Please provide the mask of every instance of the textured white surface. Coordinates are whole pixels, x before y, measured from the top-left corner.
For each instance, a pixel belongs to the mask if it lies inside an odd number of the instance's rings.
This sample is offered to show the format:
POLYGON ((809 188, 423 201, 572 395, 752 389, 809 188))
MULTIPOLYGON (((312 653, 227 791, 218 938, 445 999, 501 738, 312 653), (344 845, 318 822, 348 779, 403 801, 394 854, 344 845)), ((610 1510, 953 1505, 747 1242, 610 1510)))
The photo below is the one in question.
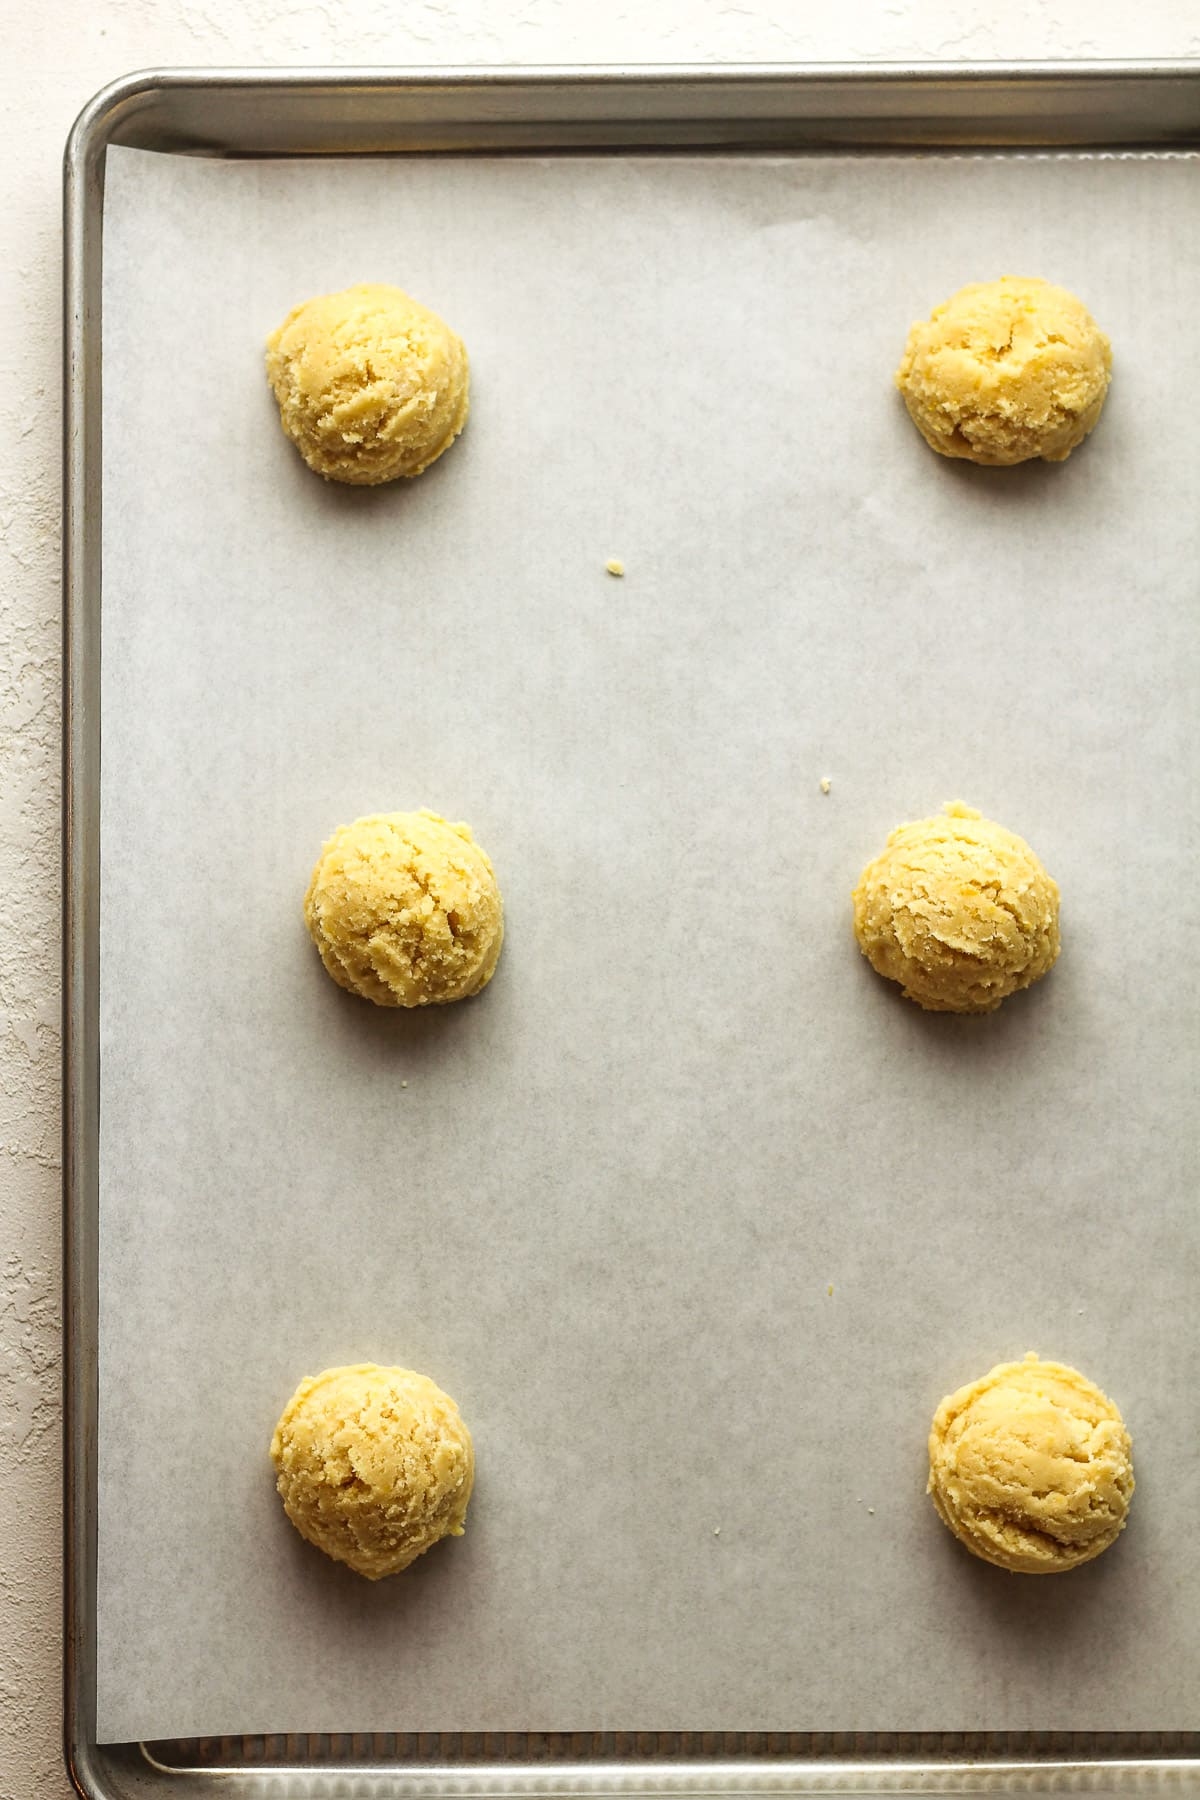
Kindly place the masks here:
POLYGON ((0 209, 5 253, 0 262, 0 973, 0 1247, 5 1264, 0 1314, 0 1800, 66 1793, 59 1752, 58 1163, 58 816, 59 168, 62 143, 79 106, 107 79, 149 65, 855 59, 991 59, 1200 55, 1200 18, 1193 0, 1014 0, 1001 10, 980 0, 927 0, 882 6, 875 0, 798 0, 769 7, 710 0, 671 0, 597 8, 582 0, 224 0, 54 0, 40 7, 0 0, 0 209))

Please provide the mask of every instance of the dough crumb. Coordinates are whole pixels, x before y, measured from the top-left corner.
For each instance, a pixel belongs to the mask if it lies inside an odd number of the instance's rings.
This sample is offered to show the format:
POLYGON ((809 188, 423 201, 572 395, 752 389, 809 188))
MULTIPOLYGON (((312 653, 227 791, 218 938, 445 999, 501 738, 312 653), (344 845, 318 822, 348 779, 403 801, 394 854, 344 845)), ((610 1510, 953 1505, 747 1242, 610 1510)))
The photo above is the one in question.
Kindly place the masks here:
POLYGON ((311 469, 327 479, 354 485, 375 485, 419 475, 447 450, 465 426, 469 408, 469 365, 464 344, 442 319, 394 285, 360 284, 298 305, 267 340, 266 370, 279 407, 282 427, 311 469))
POLYGON ((474 1478, 473 1442, 453 1400, 425 1376, 403 1368, 363 1364, 332 1368, 300 1382, 276 1426, 270 1449, 286 1514, 304 1539, 372 1581, 401 1571, 445 1536, 462 1536, 474 1478))
POLYGON ((413 1007, 451 1002, 477 994, 492 979, 503 943, 503 907, 492 864, 465 823, 452 824, 434 812, 423 811, 368 815, 338 829, 322 849, 304 899, 304 919, 329 975, 342 987, 381 1006, 413 1007))
POLYGON ((828 1297, 832 1297, 834 1293, 834 1287, 832 1283, 827 1287, 827 1293, 828 1297))
POLYGON ((958 802, 949 802, 941 815, 900 825, 890 835, 883 853, 865 868, 853 895, 855 933, 862 952, 880 976, 900 984, 905 998, 930 1011, 981 1014, 995 1010, 1006 997, 1033 984, 1050 970, 1059 955, 1059 889, 1029 846, 1016 835, 958 802))
POLYGON ((605 565, 606 570, 611 576, 618 577, 623 577, 625 573, 625 567, 623 562, 618 559, 614 558, 608 560, 605 565))
POLYGON ((1038 1574, 1066 1571, 1094 1558, 1114 1543, 1125 1525, 1134 1487, 1130 1439, 1116 1404, 1074 1368, 1029 1354, 1023 1360, 1000 1364, 943 1400, 934 1417, 928 1442, 930 1468, 928 1489, 940 1518, 974 1556, 1010 1571, 1038 1574))
POLYGON ((945 456, 993 466, 1006 466, 1037 458, 1063 462, 1083 441, 1098 422, 1111 379, 1111 344, 1080 300, 1066 290, 1040 279, 1005 276, 998 281, 966 285, 911 329, 895 380, 913 422, 932 449, 945 456))
POLYGON ((719 1527, 714 1528, 713 1533, 714 1537, 719 1537, 721 1533, 721 1527, 717 1526, 719 1527))
POLYGON ((829 794, 831 787, 831 777, 825 776, 820 779, 819 787, 822 794, 829 794))

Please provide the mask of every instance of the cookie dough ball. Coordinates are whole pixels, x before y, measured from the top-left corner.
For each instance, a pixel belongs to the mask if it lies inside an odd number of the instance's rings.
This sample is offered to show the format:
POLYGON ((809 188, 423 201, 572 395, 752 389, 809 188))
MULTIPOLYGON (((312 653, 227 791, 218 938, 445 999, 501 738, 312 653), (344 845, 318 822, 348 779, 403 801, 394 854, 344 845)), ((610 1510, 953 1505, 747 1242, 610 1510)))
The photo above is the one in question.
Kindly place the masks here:
POLYGON ((1031 1351, 1023 1361, 1004 1363, 942 1401, 935 1415, 929 1439, 929 1492, 943 1521, 974 1556, 1011 1571, 1036 1574, 1066 1571, 1097 1556, 1114 1542, 1125 1525, 1134 1486, 1130 1439, 1118 1409, 1101 1390, 1068 1365, 1040 1361, 1031 1351))
POLYGON ((1010 465, 1034 458, 1062 462, 1090 433, 1100 416, 1111 377, 1111 344, 1081 302, 1067 290, 1040 279, 1005 277, 998 281, 965 286, 911 330, 896 380, 914 422, 930 446, 943 455, 989 465, 1010 465))
POLYGON ((337 830, 323 848, 305 896, 303 916, 328 973, 345 989, 383 1006, 413 1007, 459 1000, 478 993, 494 975, 503 939, 503 909, 491 862, 464 823, 453 824, 425 809, 367 816, 337 830))
POLYGON ((266 370, 279 405, 282 427, 313 471, 344 484, 375 485, 420 474, 446 450, 465 425, 468 411, 468 358, 462 342, 440 317, 394 286, 361 284, 297 306, 267 341, 266 370))
POLYGON ((290 1521, 308 1542, 372 1581, 402 1570, 445 1536, 462 1536, 474 1477, 473 1442, 454 1402, 425 1376, 403 1368, 366 1364, 334 1368, 302 1381, 285 1408, 273 1435, 270 1453, 277 1473, 277 1488, 290 1521))
POLYGON ((955 801, 945 806, 943 815, 901 825, 889 835, 884 852, 865 868, 853 895, 855 934, 862 951, 878 974, 901 984, 904 996, 931 1012, 986 1013, 1048 972, 1059 954, 1059 889, 1024 840, 955 801))

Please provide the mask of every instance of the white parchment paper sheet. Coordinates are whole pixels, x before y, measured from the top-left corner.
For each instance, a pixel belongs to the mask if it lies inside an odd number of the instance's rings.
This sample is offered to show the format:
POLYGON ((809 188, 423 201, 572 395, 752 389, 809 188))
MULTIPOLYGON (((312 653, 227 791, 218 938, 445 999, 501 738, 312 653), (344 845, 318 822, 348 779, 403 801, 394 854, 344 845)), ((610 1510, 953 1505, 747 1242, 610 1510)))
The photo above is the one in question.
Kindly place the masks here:
POLYGON ((101 1739, 262 1730, 1177 1728, 1195 1725, 1200 1657, 1197 1458, 1198 577, 1200 162, 1142 158, 517 158, 234 165, 113 152, 106 208, 103 741, 103 1101, 99 1721, 101 1739), (1119 1399, 1134 1434, 1139 1488, 1129 1531, 1098 1564, 1061 1580, 1016 1579, 970 1560, 924 1498, 926 1428, 943 1392, 1028 1348, 1077 1363, 1119 1399), (477 1438, 479 1477, 466 1537, 375 1587, 320 1558, 284 1520, 266 1453, 274 1419, 301 1375, 359 1358, 415 1365, 455 1394, 477 1438), (1064 955, 1050 979, 983 1021, 924 1016, 871 974, 851 938, 849 889, 892 826, 959 796, 1027 836, 1062 885, 1064 955), (991 471, 941 462, 921 444, 889 383, 909 323, 963 281, 1008 271, 1045 273, 1082 293, 1114 340, 1117 377, 1097 436, 1064 466, 991 471), (474 408, 465 438, 422 480, 385 491, 340 490, 313 478, 281 435, 261 367, 262 339, 297 299, 360 279, 394 279, 446 314, 471 348, 474 408), (425 804, 470 821, 498 867, 510 930, 498 977, 479 1001, 409 1017, 377 1011, 333 986, 304 935, 299 902, 320 842, 358 813, 425 804))

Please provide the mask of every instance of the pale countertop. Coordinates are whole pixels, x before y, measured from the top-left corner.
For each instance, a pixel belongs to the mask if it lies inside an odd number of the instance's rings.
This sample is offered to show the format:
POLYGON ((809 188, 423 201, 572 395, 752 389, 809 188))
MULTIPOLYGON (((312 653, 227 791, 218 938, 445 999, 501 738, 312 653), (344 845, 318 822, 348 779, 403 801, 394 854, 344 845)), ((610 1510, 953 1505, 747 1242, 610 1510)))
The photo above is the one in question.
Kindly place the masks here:
POLYGON ((864 60, 1017 60, 1047 58, 1158 58, 1200 56, 1200 14, 1193 0, 1012 0, 1002 9, 978 0, 800 0, 772 6, 726 0, 673 0, 597 7, 575 0, 290 0, 54 0, 41 8, 0 0, 0 39, 9 48, 1 72, 0 214, 7 252, 0 267, 0 909, 0 1241, 5 1249, 0 1334, 0 1800, 62 1795, 70 1791, 60 1758, 59 1169, 59 399, 60 159, 70 122, 91 94, 115 76, 146 66, 864 60))

